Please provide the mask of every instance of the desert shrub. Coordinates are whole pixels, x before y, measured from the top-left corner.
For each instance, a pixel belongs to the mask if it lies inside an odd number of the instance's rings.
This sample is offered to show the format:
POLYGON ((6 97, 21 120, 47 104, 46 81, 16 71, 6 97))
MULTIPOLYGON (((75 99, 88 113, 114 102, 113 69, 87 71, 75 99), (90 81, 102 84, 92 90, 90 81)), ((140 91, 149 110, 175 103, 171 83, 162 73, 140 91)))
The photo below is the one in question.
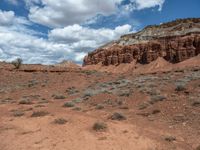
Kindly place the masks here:
POLYGON ((18 69, 21 67, 23 60, 20 58, 18 58, 10 63, 12 63, 12 66, 13 64, 15 68, 18 69))
POLYGON ((121 106, 120 109, 129 109, 129 107, 127 106, 121 106))
POLYGON ((161 112, 159 109, 154 109, 152 112, 152 114, 157 114, 161 112))
POLYGON ((76 105, 72 102, 68 102, 64 103, 63 107, 74 107, 76 105))
POLYGON ((123 105, 123 101, 121 100, 117 100, 117 104, 119 105, 123 105))
POLYGON ((93 129, 93 130, 97 131, 101 131, 107 129, 107 125, 103 122, 96 122, 95 124, 94 122, 93 129))
POLYGON ((100 109, 98 110, 103 109, 104 109, 104 106, 100 104, 99 103, 96 107, 96 109, 100 109))
POLYGON ((85 74, 87 75, 90 75, 98 73, 96 70, 85 70, 81 72, 85 74))
POLYGON ((55 119, 54 122, 56 124, 62 125, 67 123, 67 120, 62 118, 57 118, 59 119, 55 119))
POLYGON ((76 107, 71 110, 80 111, 81 111, 81 108, 80 107, 76 107))
POLYGON ((114 103, 112 99, 107 99, 109 100, 105 100, 104 103, 105 104, 110 105, 114 105, 114 103))
POLYGON ((162 101, 166 99, 166 97, 161 95, 155 95, 153 96, 152 96, 150 101, 149 102, 150 104, 154 104, 160 101, 162 101))
POLYGON ((172 142, 176 140, 176 137, 172 136, 165 136, 165 138, 164 139, 169 142, 172 142))
POLYGON ((14 103, 15 101, 14 100, 10 98, 5 98, 7 99, 0 100, 2 104, 5 103, 14 103))
POLYGON ((38 81, 36 80, 32 80, 28 81, 28 87, 33 87, 37 85, 38 83, 38 81))
POLYGON ((131 95, 131 91, 129 90, 121 90, 119 94, 119 96, 123 96, 128 97, 131 95))
POLYGON ((78 93, 79 91, 74 87, 69 87, 66 91, 68 95, 73 95, 78 93))
POLYGON ((176 114, 173 116, 173 120, 177 122, 183 122, 187 120, 186 116, 183 114, 176 114))
POLYGON ((73 99, 72 102, 77 103, 81 103, 82 102, 82 98, 75 98, 77 99, 73 99))
POLYGON ((20 111, 14 111, 13 114, 14 117, 20 117, 24 115, 24 112, 20 111))
POLYGON ((98 92, 98 91, 93 90, 91 89, 86 89, 88 90, 84 91, 84 96, 82 97, 91 97, 99 93, 98 92))
POLYGON ((31 117, 42 117, 48 115, 49 113, 45 111, 36 111, 32 113, 31 117))
POLYGON ((200 106, 200 100, 197 100, 193 102, 192 105, 193 106, 198 107, 196 106, 200 106))
POLYGON ((179 91, 183 91, 186 90, 185 85, 183 84, 179 84, 177 85, 175 90, 179 92, 179 91))
POLYGON ((64 99, 67 98, 63 95, 54 95, 54 99, 64 99))
POLYGON ((150 105, 148 103, 144 102, 142 104, 141 102, 138 106, 138 109, 141 110, 142 110, 148 107, 150 105))
POLYGON ((116 112, 110 117, 112 120, 119 120, 120 121, 128 119, 123 115, 123 114, 116 112))
POLYGON ((40 105, 36 105, 33 107, 38 108, 47 107, 44 105, 38 104, 40 105))
POLYGON ((19 104, 26 105, 28 105, 32 104, 31 100, 29 99, 23 99, 19 101, 19 104))

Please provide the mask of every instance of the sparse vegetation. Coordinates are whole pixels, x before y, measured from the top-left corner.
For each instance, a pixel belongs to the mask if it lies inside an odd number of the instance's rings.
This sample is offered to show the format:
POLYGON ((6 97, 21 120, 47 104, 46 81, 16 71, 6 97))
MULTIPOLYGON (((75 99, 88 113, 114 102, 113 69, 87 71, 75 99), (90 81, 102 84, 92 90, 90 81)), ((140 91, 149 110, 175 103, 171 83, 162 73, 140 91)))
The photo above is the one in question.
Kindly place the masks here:
POLYGON ((13 114, 14 117, 20 117, 24 115, 24 112, 17 110, 18 111, 14 111, 13 114))
POLYGON ((123 96, 121 97, 125 96, 123 97, 129 97, 131 95, 131 91, 129 90, 121 90, 119 94, 119 96, 123 96))
POLYGON ((19 104, 25 105, 29 105, 33 104, 31 100, 29 99, 23 99, 19 101, 19 104))
POLYGON ((100 109, 98 110, 103 109, 104 109, 104 106, 100 104, 98 104, 97 106, 96 104, 96 109, 100 109))
POLYGON ((172 136, 165 136, 165 138, 164 139, 169 142, 172 142, 176 140, 176 137, 172 136))
POLYGON ((32 113, 31 117, 42 117, 48 115, 49 113, 45 111, 36 111, 32 113))
POLYGON ((122 114, 117 112, 116 112, 110 117, 112 120, 117 120, 120 121, 128 119, 122 114))
POLYGON ((74 107, 76 105, 72 102, 67 102, 62 106, 65 107, 74 107))
POLYGON ((80 107, 76 107, 72 109, 76 111, 81 111, 81 108, 80 107))
POLYGON ((141 110, 145 109, 150 105, 148 103, 144 102, 145 103, 141 103, 138 105, 138 109, 141 110))
POLYGON ((121 106, 120 109, 129 109, 129 107, 127 106, 121 106))
POLYGON ((196 107, 200 106, 200 100, 197 100, 193 102, 192 105, 192 106, 196 107))
POLYGON ((78 93, 79 91, 74 87, 69 87, 66 91, 68 95, 73 95, 78 93))
POLYGON ((53 95, 54 99, 63 99, 67 98, 63 95, 54 95, 54 97, 53 95))
POLYGON ((157 114, 161 112, 159 109, 154 109, 152 112, 152 114, 157 114))
POLYGON ((152 96, 150 101, 149 102, 150 104, 154 104, 160 101, 162 101, 166 99, 166 97, 161 95, 154 95, 156 96, 152 96))
POLYGON ((178 92, 186 90, 185 85, 183 84, 179 84, 177 85, 175 90, 178 92))
POLYGON ((68 121, 66 119, 62 118, 59 118, 54 120, 54 124, 57 124, 62 125, 67 123, 68 121))
POLYGON ((81 103, 82 102, 82 98, 75 98, 77 99, 73 99, 72 102, 77 103, 81 103))
POLYGON ((98 131, 102 131, 107 129, 107 125, 103 122, 96 122, 95 124, 94 122, 93 129, 93 130, 98 131))

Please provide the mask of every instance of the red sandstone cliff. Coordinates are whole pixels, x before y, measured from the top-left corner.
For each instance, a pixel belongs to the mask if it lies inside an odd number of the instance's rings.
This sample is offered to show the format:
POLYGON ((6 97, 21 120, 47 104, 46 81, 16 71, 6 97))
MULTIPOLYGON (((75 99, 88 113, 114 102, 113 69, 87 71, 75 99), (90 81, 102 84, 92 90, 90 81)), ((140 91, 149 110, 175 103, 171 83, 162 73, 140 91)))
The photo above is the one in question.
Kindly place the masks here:
POLYGON ((166 60, 173 63, 177 63, 200 54, 200 19, 194 18, 188 19, 180 19, 172 22, 166 23, 161 25, 149 26, 139 32, 122 36, 119 40, 106 45, 88 54, 84 59, 83 65, 89 65, 102 63, 102 65, 117 65, 123 63, 131 63, 134 59, 138 63, 147 64, 153 61, 159 57, 163 57, 166 60))

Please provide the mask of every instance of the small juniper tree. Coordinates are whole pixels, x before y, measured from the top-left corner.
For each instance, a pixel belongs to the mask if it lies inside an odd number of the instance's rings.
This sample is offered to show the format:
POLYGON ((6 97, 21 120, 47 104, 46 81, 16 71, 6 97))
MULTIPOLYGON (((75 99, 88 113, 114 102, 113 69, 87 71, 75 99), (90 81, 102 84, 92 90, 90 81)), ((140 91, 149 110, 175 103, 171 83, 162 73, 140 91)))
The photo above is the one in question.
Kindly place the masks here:
POLYGON ((16 67, 14 68, 19 69, 22 64, 23 60, 20 58, 15 59, 17 60, 12 61, 12 64, 16 67))

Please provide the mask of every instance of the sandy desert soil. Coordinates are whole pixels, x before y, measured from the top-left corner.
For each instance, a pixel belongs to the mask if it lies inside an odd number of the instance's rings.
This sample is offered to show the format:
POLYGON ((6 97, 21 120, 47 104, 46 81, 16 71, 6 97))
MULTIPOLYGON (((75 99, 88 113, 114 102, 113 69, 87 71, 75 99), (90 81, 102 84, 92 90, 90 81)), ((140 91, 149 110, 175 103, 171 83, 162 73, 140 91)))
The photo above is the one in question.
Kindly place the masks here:
MULTIPOLYGON (((178 68, 170 66, 167 70, 160 69, 155 72, 146 72, 141 70, 139 75, 132 72, 121 74, 101 72, 76 68, 70 69, 51 67, 36 65, 25 65, 19 70, 15 70, 10 65, 2 63, 0 69, 0 150, 200 150, 200 71, 199 62, 196 61, 195 67, 189 64, 187 68, 179 67, 185 65, 177 64, 178 68), (95 122, 99 125, 94 129, 95 122)), ((146 68, 157 66, 157 62, 154 62, 152 66, 146 68)), ((193 60, 189 60, 192 65, 193 60)))

